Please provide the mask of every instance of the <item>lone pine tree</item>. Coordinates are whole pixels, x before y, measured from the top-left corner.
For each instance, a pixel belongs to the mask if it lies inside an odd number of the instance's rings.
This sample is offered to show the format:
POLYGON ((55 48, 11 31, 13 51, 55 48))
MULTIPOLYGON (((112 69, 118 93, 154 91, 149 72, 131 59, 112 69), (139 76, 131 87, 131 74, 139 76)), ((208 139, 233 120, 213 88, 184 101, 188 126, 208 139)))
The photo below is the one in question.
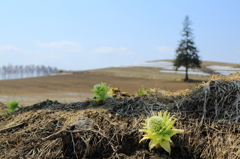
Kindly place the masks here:
POLYGON ((186 73, 184 81, 189 81, 188 74, 188 69, 191 68, 201 68, 201 62, 200 58, 198 54, 199 51, 197 49, 194 45, 192 30, 189 26, 192 24, 188 16, 186 16, 183 23, 183 30, 181 35, 183 37, 177 49, 176 50, 176 58, 174 61, 174 66, 176 66, 176 69, 177 71, 180 66, 184 66, 186 69, 186 73))

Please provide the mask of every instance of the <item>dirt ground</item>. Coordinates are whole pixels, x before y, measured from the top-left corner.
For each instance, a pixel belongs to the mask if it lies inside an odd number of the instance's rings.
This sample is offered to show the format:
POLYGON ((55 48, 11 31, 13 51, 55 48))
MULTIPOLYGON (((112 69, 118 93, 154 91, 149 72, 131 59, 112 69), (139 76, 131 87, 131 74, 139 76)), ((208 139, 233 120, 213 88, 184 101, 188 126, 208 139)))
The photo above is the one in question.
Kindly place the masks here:
MULTIPOLYGON (((180 89, 185 89, 194 87, 202 81, 207 81, 210 76, 190 75, 189 74, 189 78, 196 81, 191 83, 185 83, 181 81, 185 76, 184 74, 172 73, 164 73, 160 72, 161 68, 137 67, 114 67, 110 68, 107 68, 83 71, 69 72, 52 76, 39 77, 33 78, 22 79, 8 80, 0 80, 0 102, 5 103, 14 100, 20 101, 20 105, 26 106, 41 102, 47 99, 56 100, 63 103, 69 103, 74 102, 83 101, 89 98, 92 98, 92 94, 91 90, 96 83, 105 82, 109 84, 113 87, 119 87, 122 91, 127 92, 131 94, 135 93, 143 86, 147 88, 159 88, 165 90, 172 91, 176 91, 180 89)), ((225 66, 238 67, 237 64, 207 61, 203 61, 201 71, 212 74, 213 72, 206 67, 212 65, 225 66)), ((163 60, 166 61, 173 61, 171 60, 163 60)))
POLYGON ((112 70, 118 74, 107 74, 103 72, 108 69, 101 70, 83 71, 76 72, 72 72, 68 74, 49 76, 22 79, 8 80, 0 80, 0 102, 5 103, 14 100, 20 101, 21 105, 26 106, 34 104, 43 101, 47 99, 56 100, 63 103, 77 102, 86 100, 87 98, 91 98, 92 93, 91 90, 96 83, 105 82, 113 87, 119 87, 122 91, 127 92, 130 94, 136 93, 139 88, 140 90, 141 86, 148 88, 158 88, 171 91, 175 91, 180 89, 184 89, 193 87, 198 83, 186 83, 179 81, 173 80, 165 75, 161 76, 169 79, 168 80, 159 78, 159 74, 156 73, 156 70, 147 68, 139 69, 126 69, 119 71, 118 69, 112 70), (134 75, 131 77, 123 77, 123 74, 128 75, 126 72, 133 72, 134 75), (149 72, 151 73, 151 77, 157 79, 149 79, 150 75, 149 72), (136 74, 140 74, 137 77, 136 74), (148 70, 153 70, 151 72, 148 70), (146 74, 148 75, 146 78, 146 74))
MULTIPOLYGON (((92 97, 92 92, 89 90, 92 89, 94 85, 101 82, 105 82, 109 84, 113 87, 119 87, 122 91, 127 92, 130 94, 136 93, 138 89, 139 89, 143 86, 147 88, 159 88, 165 90, 172 91, 176 91, 180 89, 192 88, 202 81, 207 81, 210 76, 190 75, 189 74, 189 78, 196 81, 191 83, 185 83, 181 81, 185 76, 184 74, 172 73, 164 73, 160 72, 161 68, 137 67, 113 67, 111 68, 107 68, 83 71, 70 72, 53 76, 49 76, 32 78, 23 79, 7 80, 0 80, 0 102, 5 103, 14 100, 20 101, 20 105, 26 106, 41 102, 47 99, 56 100, 63 103, 68 103, 82 101, 92 97)), ((224 66, 239 67, 237 64, 229 63, 215 62, 207 61, 203 61, 201 71, 212 74, 213 72, 206 67, 212 65, 224 66)), ((163 60, 166 61, 173 61, 171 60, 163 60)))

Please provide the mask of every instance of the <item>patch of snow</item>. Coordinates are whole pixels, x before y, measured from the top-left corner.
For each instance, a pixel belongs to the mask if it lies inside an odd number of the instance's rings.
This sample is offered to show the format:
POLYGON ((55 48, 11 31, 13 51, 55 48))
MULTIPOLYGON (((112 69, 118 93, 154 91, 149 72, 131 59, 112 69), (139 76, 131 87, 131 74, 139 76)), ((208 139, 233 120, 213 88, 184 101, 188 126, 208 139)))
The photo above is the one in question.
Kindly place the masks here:
POLYGON ((61 75, 68 75, 73 73, 55 73, 53 74, 49 74, 50 76, 61 75))
MULTIPOLYGON (((172 73, 178 73, 185 74, 185 67, 182 66, 178 68, 178 71, 175 71, 175 67, 173 64, 173 62, 163 61, 154 61, 150 62, 145 62, 129 64, 128 65, 116 66, 117 67, 148 67, 159 68, 164 69, 159 72, 172 73)), ((218 73, 222 75, 228 75, 232 73, 235 73, 236 71, 240 71, 240 68, 235 68, 228 66, 221 66, 215 65, 212 65, 205 67, 212 70, 216 73, 218 73)), ((212 74, 205 73, 197 69, 189 69, 188 72, 189 74, 200 75, 206 76, 210 76, 212 74)))
MULTIPOLYGON (((185 67, 182 66, 178 68, 178 71, 175 71, 175 65, 174 67, 173 62, 163 61, 154 61, 150 62, 147 62, 135 63, 127 65, 117 66, 120 67, 149 67, 158 68, 165 69, 160 71, 160 72, 171 73, 184 73, 185 75, 185 67)), ((188 72, 190 74, 199 75, 210 76, 210 74, 205 73, 197 69, 189 69, 188 72)))
POLYGON ((228 66, 221 66, 215 65, 212 65, 205 67, 213 70, 220 70, 231 71, 229 70, 234 71, 240 71, 240 68, 235 68, 228 66))
POLYGON ((136 63, 124 65, 118 66, 115 67, 151 67, 160 68, 165 67, 167 68, 172 67, 169 69, 172 69, 173 65, 173 64, 172 62, 162 61, 157 61, 153 62, 146 62, 136 63))
POLYGON ((237 71, 215 71, 215 72, 220 74, 223 75, 229 75, 236 72, 237 71))
POLYGON ((215 65, 212 65, 205 67, 208 68, 212 70, 217 73, 218 73, 222 75, 228 75, 232 73, 235 73, 236 71, 240 71, 240 68, 235 68, 228 66, 221 66, 215 65))
MULTIPOLYGON (((210 74, 199 71, 191 71, 193 72, 189 71, 188 74, 196 75, 209 76, 210 76, 210 74)), ((183 71, 172 71, 168 70, 170 71, 166 70, 160 70, 160 72, 169 73, 175 73, 184 74, 187 72, 183 71)))

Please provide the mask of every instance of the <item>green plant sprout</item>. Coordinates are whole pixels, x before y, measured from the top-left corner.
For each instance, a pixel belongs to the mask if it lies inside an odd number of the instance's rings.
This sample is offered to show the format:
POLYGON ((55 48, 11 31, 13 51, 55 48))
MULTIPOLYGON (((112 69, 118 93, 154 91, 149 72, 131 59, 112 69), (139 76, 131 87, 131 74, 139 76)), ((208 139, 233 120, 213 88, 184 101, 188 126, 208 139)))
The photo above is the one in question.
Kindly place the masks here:
POLYGON ((149 92, 148 93, 147 87, 146 89, 143 85, 142 88, 141 87, 138 91, 138 96, 143 96, 143 97, 147 96, 149 92))
POLYGON ((51 100, 48 99, 44 102, 46 102, 46 105, 50 105, 51 104, 51 100))
POLYGON ((12 101, 8 103, 7 102, 8 109, 5 110, 7 110, 9 114, 14 112, 18 107, 19 109, 18 103, 19 105, 19 102, 15 100, 12 101))
POLYGON ((94 88, 90 91, 94 92, 93 98, 94 97, 92 100, 98 102, 105 102, 107 98, 112 98, 112 96, 108 96, 107 93, 110 91, 111 87, 105 83, 102 82, 99 84, 94 85, 94 88))
POLYGON ((144 140, 150 139, 149 146, 149 148, 150 150, 155 147, 157 148, 161 147, 165 150, 170 154, 171 151, 170 144, 173 141, 169 138, 176 134, 184 131, 185 130, 177 129, 172 129, 172 127, 174 124, 176 120, 172 120, 173 116, 170 117, 170 115, 166 110, 164 113, 160 112, 159 111, 158 115, 153 114, 153 116, 149 118, 145 119, 146 123, 141 123, 146 127, 142 127, 146 129, 142 129, 138 130, 141 132, 145 132, 147 134, 143 135, 143 137, 139 142, 139 143, 144 140))

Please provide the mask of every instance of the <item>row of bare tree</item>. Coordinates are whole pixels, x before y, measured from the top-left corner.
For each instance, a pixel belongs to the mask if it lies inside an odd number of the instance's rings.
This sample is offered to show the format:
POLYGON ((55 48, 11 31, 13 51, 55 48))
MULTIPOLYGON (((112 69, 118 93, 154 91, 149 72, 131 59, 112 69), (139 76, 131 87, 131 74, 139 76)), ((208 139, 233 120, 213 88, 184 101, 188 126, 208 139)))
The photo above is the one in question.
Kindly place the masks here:
POLYGON ((4 66, 0 67, 0 79, 13 79, 26 78, 33 77, 42 76, 53 73, 57 72, 59 70, 55 67, 46 66, 40 65, 42 66, 36 65, 38 66, 32 65, 25 65, 27 66, 18 65, 14 66, 10 64, 8 66, 4 66))

